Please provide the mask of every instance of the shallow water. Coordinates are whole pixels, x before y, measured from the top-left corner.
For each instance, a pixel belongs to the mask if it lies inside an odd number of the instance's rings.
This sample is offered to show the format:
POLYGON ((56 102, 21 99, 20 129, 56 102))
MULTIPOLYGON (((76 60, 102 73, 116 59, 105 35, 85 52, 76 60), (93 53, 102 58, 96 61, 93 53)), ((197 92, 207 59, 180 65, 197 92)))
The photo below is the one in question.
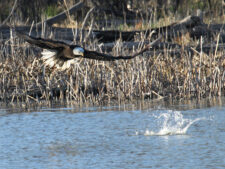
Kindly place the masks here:
POLYGON ((142 102, 139 106, 135 104, 129 104, 117 106, 91 107, 78 107, 74 106, 60 107, 42 107, 34 110, 30 109, 29 112, 9 107, 5 107, 0 110, 0 168, 9 169, 28 168, 30 169, 35 168, 80 168, 141 168, 205 168, 225 168, 225 107, 223 98, 222 103, 212 105, 193 102, 183 104, 173 103, 167 104, 158 102, 150 104, 146 102, 142 102))

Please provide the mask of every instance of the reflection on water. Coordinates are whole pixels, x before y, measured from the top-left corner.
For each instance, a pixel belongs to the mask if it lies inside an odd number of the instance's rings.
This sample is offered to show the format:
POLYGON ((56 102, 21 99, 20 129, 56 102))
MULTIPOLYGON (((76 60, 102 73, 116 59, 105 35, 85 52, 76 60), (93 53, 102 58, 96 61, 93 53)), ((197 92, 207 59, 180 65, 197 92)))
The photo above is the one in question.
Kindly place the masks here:
POLYGON ((205 104, 199 102, 200 105, 182 102, 140 102, 121 105, 105 106, 65 106, 61 107, 58 105, 50 107, 46 107, 40 106, 33 109, 30 107, 25 111, 16 107, 3 107, 0 111, 0 168, 8 168, 12 169, 23 168, 127 168, 225 168, 225 146, 224 142, 225 138, 225 114, 224 99, 220 99, 219 104, 209 104, 208 99, 205 104))
POLYGON ((39 105, 35 104, 29 104, 31 103, 25 104, 26 103, 10 104, 5 104, 0 102, 0 106, 1 110, 5 113, 19 113, 24 112, 45 111, 56 111, 65 110, 66 113, 83 112, 92 112, 111 111, 115 110, 116 111, 126 111, 139 110, 160 109, 164 109, 166 108, 174 110, 183 110, 198 109, 210 107, 219 106, 220 107, 225 105, 225 98, 223 97, 221 98, 211 98, 199 100, 198 99, 194 100, 155 100, 145 101, 143 100, 139 101, 137 100, 132 102, 120 104, 116 103, 112 103, 108 105, 100 106, 95 106, 88 104, 82 104, 82 105, 71 103, 72 104, 53 103, 45 103, 45 102, 39 105))

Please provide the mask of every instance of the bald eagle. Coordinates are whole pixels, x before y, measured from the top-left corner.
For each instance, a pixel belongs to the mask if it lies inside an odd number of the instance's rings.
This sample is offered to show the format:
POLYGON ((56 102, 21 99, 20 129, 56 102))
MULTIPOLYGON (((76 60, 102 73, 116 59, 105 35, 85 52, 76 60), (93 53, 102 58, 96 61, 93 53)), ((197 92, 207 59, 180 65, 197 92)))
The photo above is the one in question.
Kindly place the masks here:
POLYGON ((68 69, 73 62, 75 58, 85 58, 98 60, 107 61, 113 61, 121 59, 131 59, 141 54, 146 51, 154 44, 158 42, 160 38, 157 39, 145 47, 140 51, 129 56, 113 56, 108 54, 96 52, 97 51, 91 51, 84 48, 78 45, 71 45, 66 43, 62 41, 58 41, 49 39, 45 39, 31 36, 24 33, 20 31, 16 31, 16 34, 23 39, 31 44, 32 44, 44 49, 42 53, 42 58, 44 62, 45 65, 51 67, 49 68, 55 67, 62 70, 68 69))

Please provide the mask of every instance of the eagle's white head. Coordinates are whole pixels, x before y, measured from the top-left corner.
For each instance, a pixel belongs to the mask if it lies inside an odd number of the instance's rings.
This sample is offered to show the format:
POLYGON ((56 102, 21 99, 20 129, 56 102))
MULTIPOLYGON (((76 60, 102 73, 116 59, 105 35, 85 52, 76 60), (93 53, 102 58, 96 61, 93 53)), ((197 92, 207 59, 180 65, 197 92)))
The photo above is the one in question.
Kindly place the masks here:
POLYGON ((81 47, 75 47, 73 50, 73 54, 79 56, 84 56, 84 49, 81 47))

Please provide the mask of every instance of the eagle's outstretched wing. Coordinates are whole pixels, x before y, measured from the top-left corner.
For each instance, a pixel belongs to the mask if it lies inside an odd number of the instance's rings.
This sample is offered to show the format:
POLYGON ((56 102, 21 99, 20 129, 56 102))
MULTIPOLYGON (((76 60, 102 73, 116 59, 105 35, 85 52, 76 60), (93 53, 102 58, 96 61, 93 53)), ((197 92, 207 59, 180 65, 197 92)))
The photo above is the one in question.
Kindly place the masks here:
POLYGON ((125 56, 119 55, 120 56, 115 56, 103 53, 101 53, 94 51, 85 50, 84 56, 83 57, 85 58, 99 60, 106 61, 110 61, 121 60, 121 59, 125 60, 135 58, 137 56, 142 54, 148 50, 154 45, 158 43, 162 37, 161 35, 160 37, 155 40, 149 44, 144 47, 144 48, 137 52, 132 54, 132 55, 125 56))
POLYGON ((17 30, 16 29, 16 33, 19 37, 23 38, 23 39, 31 44, 33 44, 41 48, 47 49, 54 50, 61 48, 65 48, 69 46, 69 45, 61 41, 56 41, 48 39, 38 38, 31 36, 28 35, 24 33, 17 30))

